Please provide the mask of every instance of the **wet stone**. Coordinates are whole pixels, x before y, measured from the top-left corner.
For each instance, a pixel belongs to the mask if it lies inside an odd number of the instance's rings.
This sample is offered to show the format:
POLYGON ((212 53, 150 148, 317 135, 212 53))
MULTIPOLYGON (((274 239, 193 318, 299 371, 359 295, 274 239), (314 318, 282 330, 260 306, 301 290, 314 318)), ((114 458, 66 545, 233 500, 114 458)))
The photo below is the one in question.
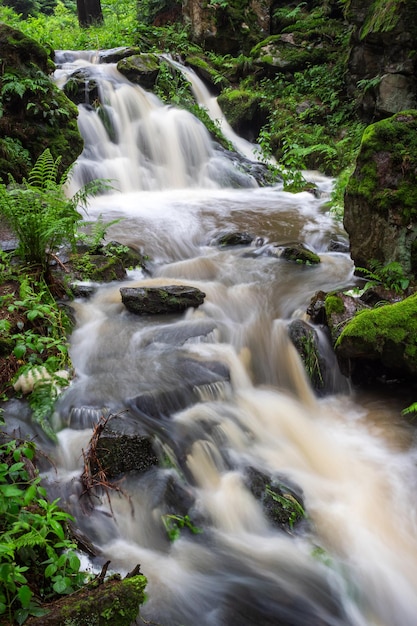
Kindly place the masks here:
POLYGON ((191 307, 195 308, 203 304, 205 297, 205 293, 196 288, 190 286, 174 285, 169 286, 157 287, 125 287, 120 289, 123 304, 132 313, 139 315, 152 315, 182 312, 191 307))

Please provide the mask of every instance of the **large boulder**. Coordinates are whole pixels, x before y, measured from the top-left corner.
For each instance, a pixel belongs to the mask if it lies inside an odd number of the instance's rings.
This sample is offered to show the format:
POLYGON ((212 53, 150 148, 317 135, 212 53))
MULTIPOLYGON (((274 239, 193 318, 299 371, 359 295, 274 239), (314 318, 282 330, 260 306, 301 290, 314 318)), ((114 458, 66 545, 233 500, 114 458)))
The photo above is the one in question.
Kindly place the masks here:
POLYGON ((55 67, 51 59, 52 51, 47 50, 34 40, 5 24, 0 24, 0 45, 2 61, 2 70, 0 78, 0 86, 2 115, 0 117, 0 179, 7 183, 9 173, 18 181, 27 176, 34 162, 45 149, 49 148, 54 158, 62 157, 62 167, 66 168, 74 162, 83 149, 83 142, 77 126, 78 109, 52 81, 50 75, 55 67))
POLYGON ((364 133, 355 171, 349 181, 345 196, 344 226, 350 237, 351 256, 357 267, 371 269, 371 262, 377 262, 382 266, 395 262, 401 264, 405 276, 415 279, 417 271, 417 110, 400 113, 390 118, 368 126, 364 133))
POLYGON ((335 348, 337 356, 343 370, 353 378, 354 382, 358 381, 362 384, 368 380, 372 381, 376 378, 387 379, 415 379, 417 372, 417 293, 400 302, 370 309, 366 309, 358 313, 346 324, 336 342, 335 348))

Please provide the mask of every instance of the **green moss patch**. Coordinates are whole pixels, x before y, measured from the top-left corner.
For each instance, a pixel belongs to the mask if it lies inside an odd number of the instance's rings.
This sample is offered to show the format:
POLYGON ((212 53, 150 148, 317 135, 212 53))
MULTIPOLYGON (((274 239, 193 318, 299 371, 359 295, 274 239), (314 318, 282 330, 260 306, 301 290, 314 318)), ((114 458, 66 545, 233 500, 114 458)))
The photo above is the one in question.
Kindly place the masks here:
POLYGON ((346 325, 336 343, 336 348, 339 354, 346 358, 357 358, 380 359, 384 365, 394 370, 404 371, 413 374, 417 373, 417 293, 400 302, 360 312, 346 325))

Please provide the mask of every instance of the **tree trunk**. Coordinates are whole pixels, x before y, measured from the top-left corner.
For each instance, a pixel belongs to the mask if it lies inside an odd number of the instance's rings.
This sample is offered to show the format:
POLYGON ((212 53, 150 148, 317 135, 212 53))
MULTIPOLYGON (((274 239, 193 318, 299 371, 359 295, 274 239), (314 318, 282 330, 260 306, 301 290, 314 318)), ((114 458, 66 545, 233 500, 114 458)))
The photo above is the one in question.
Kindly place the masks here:
POLYGON ((86 28, 95 23, 103 23, 103 17, 101 5, 100 0, 77 0, 77 10, 79 23, 82 28, 86 28))

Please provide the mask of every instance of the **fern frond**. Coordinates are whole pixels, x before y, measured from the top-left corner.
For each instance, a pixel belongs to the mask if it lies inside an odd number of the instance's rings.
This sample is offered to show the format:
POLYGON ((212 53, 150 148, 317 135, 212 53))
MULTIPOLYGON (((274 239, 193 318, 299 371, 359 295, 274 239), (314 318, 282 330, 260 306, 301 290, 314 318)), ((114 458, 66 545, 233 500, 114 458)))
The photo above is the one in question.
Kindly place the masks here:
POLYGON ((20 549, 25 547, 29 547, 44 546, 46 542, 45 538, 39 532, 35 531, 31 531, 24 534, 14 539, 14 543, 15 549, 19 550, 20 549))
POLYGON ((59 167, 61 160, 60 155, 55 161, 53 158, 50 149, 46 148, 38 158, 34 166, 30 172, 28 181, 30 185, 39 189, 44 190, 58 185, 57 180, 59 167))

